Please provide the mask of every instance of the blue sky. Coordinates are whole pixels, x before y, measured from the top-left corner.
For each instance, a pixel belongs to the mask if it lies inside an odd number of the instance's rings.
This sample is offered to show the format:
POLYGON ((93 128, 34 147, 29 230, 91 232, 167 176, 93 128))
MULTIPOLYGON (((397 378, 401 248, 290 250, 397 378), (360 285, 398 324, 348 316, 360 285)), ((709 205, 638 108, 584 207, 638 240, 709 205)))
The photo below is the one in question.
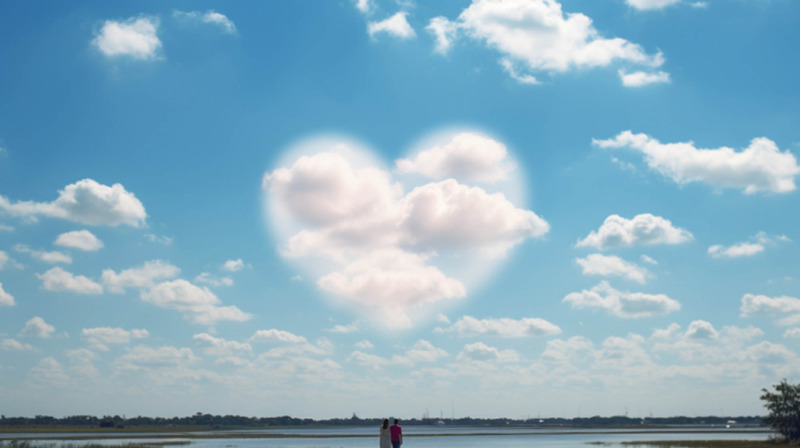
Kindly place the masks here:
POLYGON ((500 416, 655 415, 760 414, 759 388, 800 377, 800 296, 797 249, 800 93, 796 80, 799 5, 789 0, 672 0, 354 1, 331 2, 101 2, 3 3, 0 23, 0 391, 6 415, 138 414, 168 416, 202 412, 316 417, 397 415, 500 416))

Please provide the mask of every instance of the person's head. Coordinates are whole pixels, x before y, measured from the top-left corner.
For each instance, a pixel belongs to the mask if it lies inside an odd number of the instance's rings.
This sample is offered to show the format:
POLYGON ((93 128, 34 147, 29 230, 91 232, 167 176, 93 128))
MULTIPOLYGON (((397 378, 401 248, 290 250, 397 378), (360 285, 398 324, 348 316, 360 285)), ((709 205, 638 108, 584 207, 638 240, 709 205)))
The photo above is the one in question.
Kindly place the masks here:
POLYGON ((384 418, 382 426, 385 429, 387 429, 389 425, 389 420, 388 418, 384 418))
POLYGON ((395 418, 394 421, 394 425, 398 425, 399 423, 399 419, 395 418))

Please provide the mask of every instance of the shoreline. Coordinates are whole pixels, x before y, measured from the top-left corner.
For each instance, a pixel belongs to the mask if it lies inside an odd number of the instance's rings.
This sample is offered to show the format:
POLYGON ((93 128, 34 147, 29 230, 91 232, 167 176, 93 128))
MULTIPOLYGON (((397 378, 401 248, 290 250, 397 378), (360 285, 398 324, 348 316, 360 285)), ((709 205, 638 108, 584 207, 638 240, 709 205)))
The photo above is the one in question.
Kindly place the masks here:
MULTIPOLYGON (((48 436, 46 432, 31 432, 20 431, 13 433, 0 433, 0 441, 80 441, 103 440, 186 439, 328 439, 355 438, 375 438, 374 434, 310 434, 270 433, 226 432, 220 431, 168 432, 160 433, 156 431, 123 433, 117 432, 105 434, 101 432, 82 435, 66 435, 48 436), (26 434, 19 438, 18 434, 26 434), (14 434, 9 437, 5 434, 14 434)), ((541 436, 576 435, 663 434, 729 434, 733 432, 740 434, 770 434, 774 432, 767 429, 739 429, 732 431, 728 429, 698 429, 692 430, 658 429, 644 432, 640 430, 622 429, 614 429, 606 431, 595 430, 579 431, 574 428, 569 428, 562 431, 486 432, 442 433, 431 433, 403 434, 406 438, 423 437, 456 437, 503 436, 541 436)))

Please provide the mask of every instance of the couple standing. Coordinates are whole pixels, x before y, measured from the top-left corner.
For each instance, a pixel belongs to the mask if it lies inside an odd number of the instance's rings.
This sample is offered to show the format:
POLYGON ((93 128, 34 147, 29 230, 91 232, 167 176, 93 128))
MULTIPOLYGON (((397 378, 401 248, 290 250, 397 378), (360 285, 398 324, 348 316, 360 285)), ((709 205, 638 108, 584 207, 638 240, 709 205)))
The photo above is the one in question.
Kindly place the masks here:
POLYGON ((380 428, 380 448, 399 448, 403 442, 402 437, 402 430, 398 419, 394 419, 394 425, 390 427, 388 418, 385 418, 381 427, 380 428))

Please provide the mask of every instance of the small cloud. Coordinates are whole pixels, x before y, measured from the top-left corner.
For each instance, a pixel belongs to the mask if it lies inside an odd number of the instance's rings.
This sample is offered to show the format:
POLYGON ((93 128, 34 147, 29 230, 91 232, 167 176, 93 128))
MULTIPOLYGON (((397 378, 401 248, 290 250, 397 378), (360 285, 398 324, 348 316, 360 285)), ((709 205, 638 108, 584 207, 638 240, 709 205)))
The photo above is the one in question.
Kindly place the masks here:
POLYGON ((103 294, 103 286, 84 276, 79 275, 75 275, 59 267, 55 267, 42 274, 36 274, 37 277, 42 280, 42 286, 45 290, 57 292, 72 292, 78 294, 103 294))
POLYGON ((438 331, 442 333, 447 332, 455 332, 461 337, 495 336, 505 338, 517 338, 546 336, 560 334, 561 330, 558 326, 543 319, 535 318, 524 318, 517 320, 509 318, 493 318, 479 319, 469 316, 464 316, 451 326, 451 327, 438 331))
POLYGON ((15 229, 15 227, 2 223, 0 223, 0 232, 13 232, 15 229))
POLYGON ((97 251, 103 247, 105 244, 89 231, 84 229, 85 230, 67 232, 58 236, 54 244, 58 246, 73 248, 85 251, 97 251))
POLYGON ((5 291, 3 287, 2 283, 0 283, 0 306, 15 306, 15 300, 13 296, 5 291))
POLYGON ((581 267, 583 275, 615 276, 619 276, 639 283, 644 284, 651 275, 647 269, 636 264, 626 261, 619 257, 615 256, 606 256, 598 253, 596 254, 591 254, 584 258, 576 258, 574 262, 581 267))
POLYGON ((290 278, 291 281, 298 282, 302 281, 302 279, 303 279, 301 275, 296 275, 290 278))
POLYGON ((232 272, 236 272, 241 270, 246 267, 244 262, 240 258, 235 260, 228 260, 223 264, 221 269, 225 271, 232 272))
POLYGON ((359 331, 358 326, 354 323, 347 325, 336 325, 332 328, 325 330, 332 333, 348 334, 353 333, 359 331))
POLYGON ((653 265, 657 265, 659 264, 658 261, 648 256, 643 254, 640 258, 642 262, 644 262, 653 265))
POLYGON ((403 11, 401 11, 382 21, 368 23, 368 32, 370 37, 374 38, 376 34, 384 33, 397 38, 408 39, 416 37, 416 33, 407 21, 406 17, 408 13, 403 11))
POLYGON ((442 314, 438 314, 436 317, 437 322, 447 325, 449 325, 451 322, 449 318, 446 315, 442 314))
POLYGON ((306 337, 299 336, 287 331, 274 329, 270 329, 266 330, 258 330, 248 341, 272 341, 292 343, 306 343, 307 341, 306 337))
POLYGON ((370 14, 375 8, 374 0, 353 0, 354 5, 358 11, 364 14, 370 14))
POLYGON ((23 244, 16 244, 13 249, 20 253, 28 253, 34 258, 44 262, 52 264, 59 263, 72 264, 72 259, 69 255, 62 252, 54 251, 50 251, 34 250, 23 244))
POLYGON ((41 317, 36 316, 27 321, 23 329, 19 332, 18 337, 39 338, 43 339, 50 338, 55 331, 55 327, 46 323, 41 317))
POLYGON ((589 235, 577 242, 576 247, 592 247, 599 250, 606 250, 612 248, 645 245, 670 244, 679 244, 687 242, 693 239, 693 235, 687 230, 674 226, 670 220, 647 213, 638 215, 631 219, 624 218, 618 215, 609 215, 597 231, 591 231, 589 235))
POLYGON ((370 341, 366 340, 362 340, 354 344, 356 348, 363 349, 370 349, 374 348, 374 346, 370 341))
POLYGON ((650 73, 642 71, 637 71, 632 73, 628 73, 623 69, 619 69, 618 74, 624 87, 641 87, 653 84, 670 83, 671 79, 669 73, 661 71, 650 73))
POLYGON ((154 243, 159 243, 167 246, 171 245, 173 241, 173 237, 164 236, 160 236, 153 234, 146 234, 142 236, 148 241, 154 243))
POLYGON ((153 60, 158 59, 162 44, 157 34, 159 23, 158 19, 153 17, 139 17, 121 21, 106 20, 96 36, 91 42, 101 53, 110 58, 121 57, 128 57, 141 60, 153 60))
POLYGON ((194 281, 197 283, 203 283, 208 284, 212 286, 232 286, 234 283, 233 279, 229 277, 224 277, 218 278, 207 272, 204 272, 195 277, 194 281))
POLYGON ((30 351, 34 349, 32 345, 25 343, 21 343, 14 339, 4 339, 0 345, 0 348, 7 351, 30 351))
POLYGON ((206 24, 214 25, 221 29, 224 33, 231 34, 237 34, 237 29, 234 23, 225 15, 217 12, 213 10, 209 10, 205 12, 196 11, 186 12, 174 10, 172 15, 175 19, 189 23, 206 24))
POLYGON ((605 280, 591 289, 568 294, 562 301, 571 305, 573 309, 594 308, 604 310, 608 313, 621 318, 639 318, 672 313, 681 309, 680 303, 663 294, 632 293, 617 290, 611 287, 605 280))
POLYGON ((520 73, 515 66, 514 62, 506 58, 502 58, 499 62, 501 66, 508 74, 511 78, 517 81, 522 84, 531 85, 536 85, 541 84, 535 77, 529 74, 520 73))

